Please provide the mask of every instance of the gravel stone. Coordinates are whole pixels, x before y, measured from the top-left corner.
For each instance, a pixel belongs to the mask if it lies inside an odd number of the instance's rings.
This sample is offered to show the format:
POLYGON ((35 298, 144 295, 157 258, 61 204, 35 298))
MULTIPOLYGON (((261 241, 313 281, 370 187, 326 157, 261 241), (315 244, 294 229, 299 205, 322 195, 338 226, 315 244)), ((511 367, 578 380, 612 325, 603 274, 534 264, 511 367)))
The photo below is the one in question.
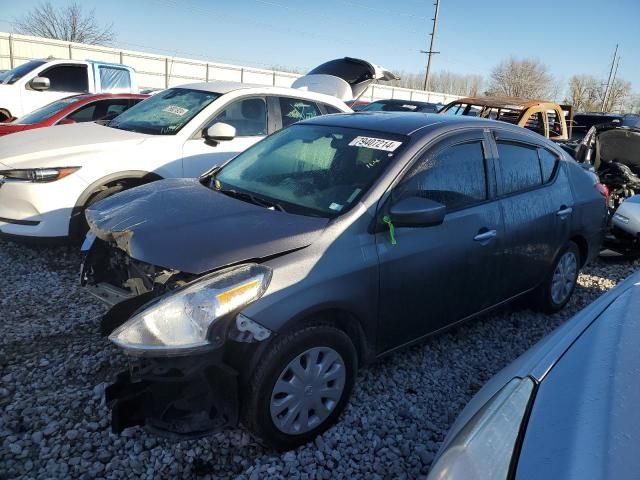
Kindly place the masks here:
POLYGON ((352 397, 339 423, 309 444, 282 454, 266 448, 240 428, 193 440, 172 441, 133 427, 117 436, 110 431, 110 412, 104 401, 104 389, 127 364, 121 352, 99 334, 99 318, 106 308, 86 294, 78 285, 79 255, 74 247, 33 248, 0 240, 0 309, 4 331, 0 339, 0 478, 140 479, 170 478, 235 479, 289 478, 302 479, 349 479, 424 478, 449 427, 466 403, 489 378, 564 321, 640 267, 615 257, 600 259, 584 269, 573 298, 563 311, 550 316, 511 305, 380 361, 359 373, 352 397))

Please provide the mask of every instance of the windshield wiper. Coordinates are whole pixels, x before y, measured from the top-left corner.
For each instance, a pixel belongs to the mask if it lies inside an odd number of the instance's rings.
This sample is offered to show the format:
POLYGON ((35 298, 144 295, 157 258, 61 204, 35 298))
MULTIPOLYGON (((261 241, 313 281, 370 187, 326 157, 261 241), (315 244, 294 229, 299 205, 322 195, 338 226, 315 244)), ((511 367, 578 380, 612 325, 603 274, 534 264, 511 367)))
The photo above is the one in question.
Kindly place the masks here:
POLYGON ((274 209, 283 212, 287 211, 279 204, 275 202, 265 199, 256 196, 245 192, 241 192, 233 189, 222 189, 220 190, 216 190, 222 193, 235 198, 247 201, 256 205, 261 206, 267 208, 274 209))

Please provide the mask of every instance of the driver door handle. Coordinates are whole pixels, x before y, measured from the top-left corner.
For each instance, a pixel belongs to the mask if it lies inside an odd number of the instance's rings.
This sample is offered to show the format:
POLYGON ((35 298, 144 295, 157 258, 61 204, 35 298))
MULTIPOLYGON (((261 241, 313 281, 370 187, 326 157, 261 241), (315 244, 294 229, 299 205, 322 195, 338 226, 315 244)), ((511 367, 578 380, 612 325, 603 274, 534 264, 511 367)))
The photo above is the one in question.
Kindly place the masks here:
POLYGON ((562 206, 560 210, 556 211, 558 212, 555 214, 563 219, 570 215, 571 214, 573 209, 570 207, 568 207, 562 206))
POLYGON ((474 241, 476 241, 480 242, 487 241, 497 236, 497 231, 495 230, 488 230, 481 233, 479 233, 474 237, 474 241))

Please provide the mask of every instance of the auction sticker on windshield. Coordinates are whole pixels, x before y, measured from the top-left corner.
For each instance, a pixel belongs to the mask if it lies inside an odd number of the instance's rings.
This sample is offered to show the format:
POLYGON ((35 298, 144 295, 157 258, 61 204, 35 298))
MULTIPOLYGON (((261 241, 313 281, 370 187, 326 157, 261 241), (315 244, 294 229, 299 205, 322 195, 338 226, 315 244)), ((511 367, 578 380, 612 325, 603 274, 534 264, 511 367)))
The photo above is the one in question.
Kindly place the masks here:
POLYGON ((183 108, 178 106, 171 105, 164 108, 163 111, 168 113, 172 113, 179 116, 182 116, 188 112, 188 109, 183 108))
POLYGON ((349 144, 349 146, 354 146, 386 151, 392 152, 396 150, 402 143, 402 142, 370 137, 358 136, 352 140, 349 144))

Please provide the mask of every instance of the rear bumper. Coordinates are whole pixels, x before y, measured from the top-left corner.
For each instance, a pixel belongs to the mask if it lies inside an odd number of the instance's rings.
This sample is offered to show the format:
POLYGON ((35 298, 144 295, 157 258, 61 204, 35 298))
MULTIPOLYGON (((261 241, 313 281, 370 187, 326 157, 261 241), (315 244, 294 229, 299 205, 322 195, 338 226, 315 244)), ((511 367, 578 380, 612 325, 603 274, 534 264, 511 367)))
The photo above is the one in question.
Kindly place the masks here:
POLYGON ((105 400, 112 410, 112 431, 118 434, 127 427, 143 426, 160 435, 175 438, 196 438, 219 430, 223 428, 237 425, 239 408, 238 393, 238 373, 233 369, 222 362, 222 349, 188 357, 148 358, 131 358, 129 371, 121 372, 114 383, 105 389, 105 400))

